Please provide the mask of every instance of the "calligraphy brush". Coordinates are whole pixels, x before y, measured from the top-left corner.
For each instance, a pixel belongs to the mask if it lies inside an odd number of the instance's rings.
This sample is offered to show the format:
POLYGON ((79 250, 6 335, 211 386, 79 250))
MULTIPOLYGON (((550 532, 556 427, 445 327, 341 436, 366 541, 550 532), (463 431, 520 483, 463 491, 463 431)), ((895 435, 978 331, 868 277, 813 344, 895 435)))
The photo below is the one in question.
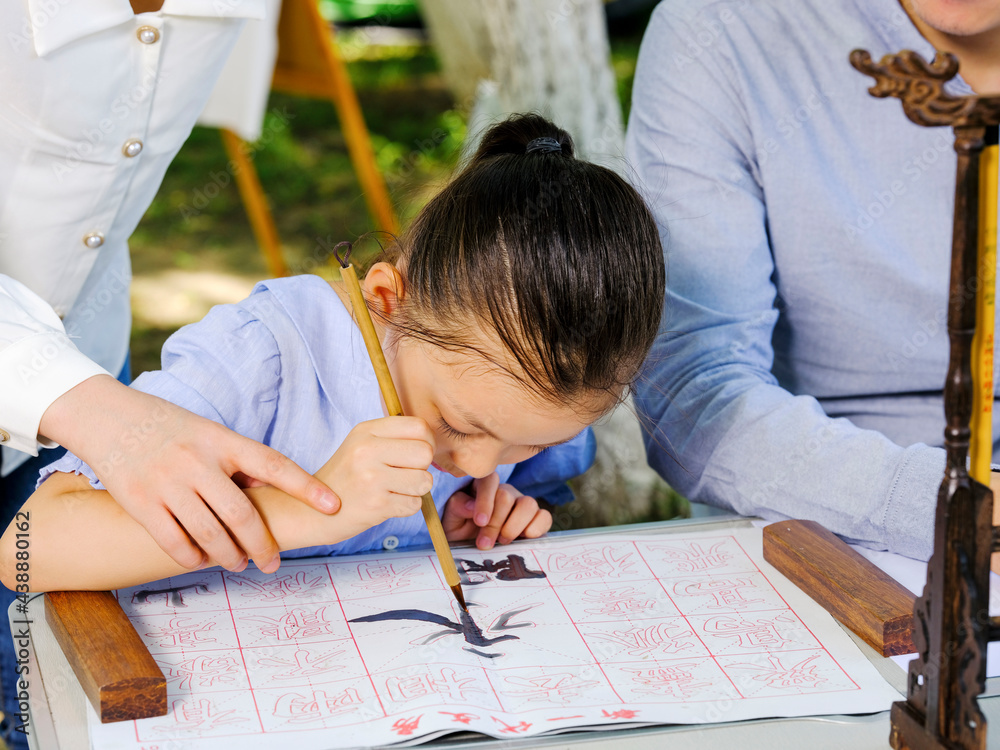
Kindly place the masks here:
MULTIPOLYGON (((341 242, 332 251, 341 267, 341 274, 356 314, 357 322, 374 369, 389 416, 403 416, 403 411, 388 367, 353 265, 348 262, 352 247, 351 242, 341 242), (341 259, 338 249, 345 244, 348 248, 341 259)), ((421 509, 436 553, 446 581, 464 611, 468 611, 461 585, 459 573, 431 494, 427 493, 422 496, 421 509)))

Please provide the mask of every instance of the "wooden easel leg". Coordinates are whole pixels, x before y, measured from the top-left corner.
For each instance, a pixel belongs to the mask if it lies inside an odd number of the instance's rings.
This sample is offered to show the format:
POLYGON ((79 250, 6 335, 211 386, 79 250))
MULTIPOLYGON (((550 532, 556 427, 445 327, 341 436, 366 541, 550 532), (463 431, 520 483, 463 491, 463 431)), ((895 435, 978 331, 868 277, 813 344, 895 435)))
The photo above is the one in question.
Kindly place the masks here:
POLYGON ((356 94, 345 65, 335 45, 327 24, 320 15, 316 3, 311 0, 286 0, 286 2, 297 2, 308 9, 324 60, 329 80, 329 96, 335 107, 342 127, 349 155, 369 209, 378 229, 395 234, 399 231, 398 221, 392 206, 384 179, 376 167, 374 151, 356 94))
POLYGON ((243 140, 233 132, 223 128, 220 132, 228 156, 235 166, 233 171, 238 188, 251 223, 254 234, 267 262, 270 274, 274 277, 288 276, 288 269, 281 252, 280 239, 267 200, 252 160, 247 155, 243 140))

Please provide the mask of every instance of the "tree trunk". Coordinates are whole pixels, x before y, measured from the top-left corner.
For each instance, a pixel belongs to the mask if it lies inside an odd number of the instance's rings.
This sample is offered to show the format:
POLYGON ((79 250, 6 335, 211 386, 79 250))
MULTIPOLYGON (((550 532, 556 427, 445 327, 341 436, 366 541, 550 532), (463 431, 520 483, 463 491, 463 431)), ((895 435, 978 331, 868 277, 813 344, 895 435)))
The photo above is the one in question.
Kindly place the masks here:
MULTIPOLYGON (((624 174, 622 117, 612 67, 602 0, 422 0, 423 14, 439 56, 446 79, 469 123, 468 137, 463 147, 463 160, 473 153, 483 130, 510 113, 534 111, 544 115, 573 136, 579 158, 602 164, 624 174)), ((672 508, 684 509, 684 505, 647 464, 641 430, 629 401, 594 428, 599 447, 595 466, 573 485, 581 501, 556 512, 555 529, 619 523, 672 515, 672 508)))
POLYGON ((445 77, 462 108, 469 112, 470 95, 485 77, 495 82, 495 98, 486 90, 471 111, 469 152, 482 129, 509 113, 535 111, 549 118, 573 136, 579 157, 618 169, 622 166, 623 124, 610 57, 603 6, 600 0, 422 0, 423 13, 440 58, 445 77))

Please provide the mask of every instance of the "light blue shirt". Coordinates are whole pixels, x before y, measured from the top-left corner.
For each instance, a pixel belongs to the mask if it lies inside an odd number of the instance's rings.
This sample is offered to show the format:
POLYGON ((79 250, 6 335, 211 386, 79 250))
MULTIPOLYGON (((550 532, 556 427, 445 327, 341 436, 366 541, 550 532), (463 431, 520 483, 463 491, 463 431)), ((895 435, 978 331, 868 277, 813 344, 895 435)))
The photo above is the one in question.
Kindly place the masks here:
MULTIPOLYGON (((896 99, 876 99, 866 92, 875 81, 851 68, 847 56, 855 47, 869 50, 873 58, 911 48, 930 60, 934 52, 895 0, 672 0, 659 4, 641 45, 626 150, 665 235, 668 281, 663 329, 640 385, 639 409, 657 426, 648 443, 650 461, 672 485, 690 498, 767 518, 811 518, 848 539, 922 559, 931 554, 935 501, 944 470, 942 390, 949 358, 946 319, 956 162, 950 128, 923 128, 908 121, 896 99)), ((972 93, 960 79, 952 83, 953 94, 972 93)))
MULTIPOLYGON (((378 385, 359 330, 329 284, 317 276, 299 276, 260 283, 243 303, 214 307, 202 321, 185 327, 169 338, 162 351, 162 370, 141 374, 131 387, 159 396, 278 450, 311 473, 322 467, 357 423, 383 417, 378 385)), ((585 471, 594 460, 594 440, 589 428, 566 444, 552 448, 520 464, 498 467, 500 481, 509 481, 523 493, 559 503, 572 498, 562 482, 585 471)), ((409 517, 391 519, 341 543, 283 553, 287 557, 353 553, 388 547, 431 543, 421 513, 409 517)), ((439 511, 454 492, 469 484, 469 478, 457 478, 430 467, 434 482, 432 494, 439 511)), ((42 471, 42 479, 56 470, 88 475, 94 487, 103 489, 92 469, 71 453, 42 471)))

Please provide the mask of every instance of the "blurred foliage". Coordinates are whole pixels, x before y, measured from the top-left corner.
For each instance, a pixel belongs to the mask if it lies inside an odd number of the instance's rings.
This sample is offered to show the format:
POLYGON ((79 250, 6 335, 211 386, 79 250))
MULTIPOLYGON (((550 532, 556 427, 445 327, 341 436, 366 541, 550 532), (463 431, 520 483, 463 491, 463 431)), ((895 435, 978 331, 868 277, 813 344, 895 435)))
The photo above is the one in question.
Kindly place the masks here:
MULTIPOLYGON (((379 168, 383 171, 396 209, 405 223, 451 175, 465 135, 465 112, 458 110, 443 82, 433 51, 419 31, 358 26, 338 31, 337 43, 347 63, 369 128, 379 168)), ((288 263, 294 272, 316 271, 325 248, 342 239, 354 239, 372 228, 351 167, 334 108, 329 101, 274 94, 270 98, 261 138, 253 146, 252 158, 271 204, 288 263)), ((170 268, 229 272, 254 279, 270 276, 252 234, 218 131, 196 127, 168 170, 157 196, 131 239, 134 272, 139 275, 170 268)), ((637 51, 648 12, 613 24, 611 31, 612 60, 624 109, 627 113, 637 51)), ((157 368, 159 347, 170 332, 136 320, 132 343, 134 372, 157 368)))

